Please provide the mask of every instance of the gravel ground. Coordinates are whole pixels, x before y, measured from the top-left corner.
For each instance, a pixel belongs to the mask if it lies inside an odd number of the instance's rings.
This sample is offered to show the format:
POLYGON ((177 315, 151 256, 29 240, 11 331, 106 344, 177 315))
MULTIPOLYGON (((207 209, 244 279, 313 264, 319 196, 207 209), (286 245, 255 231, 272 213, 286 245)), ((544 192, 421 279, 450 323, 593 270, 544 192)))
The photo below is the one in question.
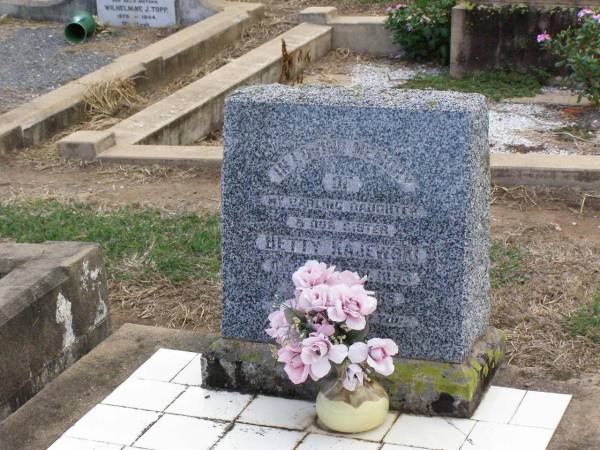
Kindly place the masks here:
POLYGON ((0 113, 4 112, 66 83, 98 69, 121 55, 141 48, 169 34, 173 29, 148 29, 119 28, 112 34, 98 34, 84 44, 72 45, 65 41, 63 35, 63 24, 22 22, 13 21, 5 30, 0 25, 0 113))

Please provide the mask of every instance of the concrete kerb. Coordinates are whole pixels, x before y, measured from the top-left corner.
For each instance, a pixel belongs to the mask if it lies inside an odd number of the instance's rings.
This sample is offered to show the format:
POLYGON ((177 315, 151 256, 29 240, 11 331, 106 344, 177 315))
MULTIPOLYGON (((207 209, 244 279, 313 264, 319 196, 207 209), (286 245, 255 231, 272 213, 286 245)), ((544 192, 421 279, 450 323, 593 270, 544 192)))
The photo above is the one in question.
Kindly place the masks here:
POLYGON ((0 154, 4 154, 24 146, 36 144, 49 137, 58 131, 78 122, 83 116, 83 102, 85 91, 91 86, 99 82, 120 79, 135 79, 137 87, 141 90, 156 86, 198 66, 222 49, 242 36, 246 28, 260 19, 264 12, 264 5, 256 3, 235 3, 223 2, 221 12, 134 53, 122 56, 99 70, 67 84, 26 104, 20 106, 0 116, 0 154))
MULTIPOLYGON (((575 187, 594 190, 600 189, 600 156, 588 155, 509 154, 491 154, 490 159, 492 183, 504 186, 531 185, 536 186, 575 187)), ((105 151, 98 156, 98 160, 104 163, 133 164, 140 165, 166 164, 170 166, 187 167, 221 168, 223 149, 219 146, 177 146, 155 145, 120 145, 105 151)))
MULTIPOLYGON (((143 151, 133 149, 132 144, 175 145, 184 145, 191 144, 221 126, 223 119, 223 105, 226 96, 241 85, 277 82, 281 77, 283 65, 282 40, 286 43, 290 73, 292 79, 311 61, 317 60, 331 50, 331 27, 311 24, 301 24, 183 88, 166 98, 111 127, 108 131, 114 134, 119 150, 113 150, 101 155, 100 160, 105 161, 115 158, 121 162, 140 158, 156 162, 177 160, 177 165, 195 161, 195 150, 171 149, 160 147, 148 148, 149 158, 142 158, 143 151), (127 151, 133 151, 134 155, 127 156, 127 151), (182 155, 180 159, 173 157, 178 154, 182 155)), ((92 158, 91 149, 99 150, 96 141, 97 135, 90 135, 87 141, 81 139, 83 135, 75 133, 58 142, 61 153, 64 157, 92 158), (76 152, 79 144, 80 152, 76 152)), ((200 157, 205 163, 207 158, 200 157)))
POLYGON ((308 23, 327 25, 331 26, 333 31, 332 48, 345 48, 357 53, 367 53, 377 56, 389 56, 399 52, 399 48, 392 40, 392 33, 385 28, 386 16, 339 16, 336 7, 310 7, 305 9, 298 14, 298 21, 308 23))

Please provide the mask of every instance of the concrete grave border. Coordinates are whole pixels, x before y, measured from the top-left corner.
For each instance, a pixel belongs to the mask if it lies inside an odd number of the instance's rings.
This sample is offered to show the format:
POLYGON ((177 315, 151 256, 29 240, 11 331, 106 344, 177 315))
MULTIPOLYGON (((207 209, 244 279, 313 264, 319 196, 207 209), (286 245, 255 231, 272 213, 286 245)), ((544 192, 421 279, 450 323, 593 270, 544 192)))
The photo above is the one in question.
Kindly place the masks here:
POLYGON ((43 244, 0 244, 0 422, 20 407, 56 377, 97 345, 110 334, 109 307, 105 271, 99 244, 72 242, 48 242, 43 244))
MULTIPOLYGON (((221 126, 223 121, 223 109, 225 97, 240 86, 251 84, 264 84, 276 82, 281 78, 285 67, 292 81, 310 61, 318 60, 331 50, 332 28, 327 26, 303 23, 299 25, 177 91, 171 95, 104 131, 77 131, 58 142, 61 156, 90 160, 109 161, 115 153, 132 160, 131 152, 140 155, 148 145, 137 145, 138 149, 133 148, 135 144, 149 144, 156 147, 146 149, 162 161, 170 160, 174 150, 164 146, 191 144, 221 126), (282 42, 286 44, 287 57, 283 57, 282 42)), ((185 150, 181 148, 174 149, 180 153, 189 155, 194 152, 193 148, 185 150)))
POLYGON ((264 5, 257 3, 244 3, 220 2, 222 11, 142 49, 136 52, 124 55, 98 70, 66 84, 59 88, 5 113, 0 116, 0 154, 4 154, 22 147, 37 144, 61 130, 80 121, 84 113, 84 95, 87 89, 97 83, 121 79, 134 79, 139 90, 154 88, 198 66, 243 35, 245 29, 257 22, 264 15, 264 5))

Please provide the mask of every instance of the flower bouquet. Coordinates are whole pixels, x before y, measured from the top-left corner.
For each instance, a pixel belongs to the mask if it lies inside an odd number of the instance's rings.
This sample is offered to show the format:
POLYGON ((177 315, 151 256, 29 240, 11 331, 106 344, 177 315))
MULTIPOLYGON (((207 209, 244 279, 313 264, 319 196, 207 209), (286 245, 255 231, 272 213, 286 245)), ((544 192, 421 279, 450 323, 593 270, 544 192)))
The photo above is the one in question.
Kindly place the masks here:
POLYGON ((394 370, 392 356, 398 354, 398 346, 390 339, 372 338, 367 340, 367 317, 376 310, 377 302, 372 293, 364 288, 366 278, 349 271, 335 272, 335 267, 316 261, 308 261, 291 276, 296 290, 294 298, 287 300, 275 311, 269 315, 270 326, 266 331, 280 346, 277 355, 278 361, 285 364, 284 369, 290 380, 296 384, 304 383, 309 377, 314 381, 325 379, 317 397, 316 407, 320 423, 330 429, 343 432, 361 432, 377 427, 384 421, 389 407, 389 400, 385 390, 370 376, 375 372, 384 376, 390 376, 394 370))

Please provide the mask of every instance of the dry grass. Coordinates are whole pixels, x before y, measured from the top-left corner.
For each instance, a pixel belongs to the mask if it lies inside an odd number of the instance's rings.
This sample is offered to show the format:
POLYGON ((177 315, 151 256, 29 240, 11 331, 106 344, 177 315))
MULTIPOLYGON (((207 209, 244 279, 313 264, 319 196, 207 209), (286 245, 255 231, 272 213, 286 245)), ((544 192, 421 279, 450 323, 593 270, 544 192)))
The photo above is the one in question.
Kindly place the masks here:
POLYGON ((97 83, 87 89, 84 95, 84 108, 87 119, 87 126, 93 129, 103 129, 115 124, 123 118, 128 116, 139 109, 146 103, 146 99, 137 92, 134 81, 130 79, 118 79, 97 83))
POLYGON ((126 317, 126 321, 131 321, 133 317, 143 321, 148 321, 155 325, 166 327, 217 332, 219 329, 221 309, 221 293, 220 284, 202 280, 191 281, 175 285, 164 279, 157 278, 143 282, 121 281, 112 280, 109 285, 112 313, 118 315, 126 317))
POLYGON ((600 367, 600 346, 589 339, 581 336, 570 336, 566 319, 577 312, 580 306, 586 304, 600 284, 600 253, 597 248, 579 245, 565 238, 549 243, 545 237, 556 232, 550 226, 527 229, 501 237, 511 245, 516 245, 526 250, 528 255, 523 262, 527 277, 519 282, 506 284, 493 290, 493 324, 508 333, 508 354, 510 363, 520 366, 538 367, 553 373, 570 374, 585 372, 596 372, 600 367))

